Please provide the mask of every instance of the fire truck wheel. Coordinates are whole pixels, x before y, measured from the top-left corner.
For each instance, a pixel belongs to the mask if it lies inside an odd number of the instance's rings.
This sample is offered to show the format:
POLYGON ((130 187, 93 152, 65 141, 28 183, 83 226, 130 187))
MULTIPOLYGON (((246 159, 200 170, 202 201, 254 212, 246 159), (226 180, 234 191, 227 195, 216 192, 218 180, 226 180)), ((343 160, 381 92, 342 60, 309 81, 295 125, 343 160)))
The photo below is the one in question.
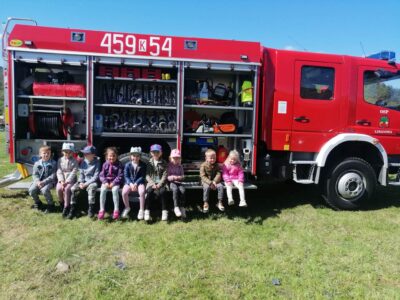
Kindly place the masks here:
POLYGON ((347 158, 332 169, 330 176, 326 178, 325 186, 326 190, 326 194, 325 199, 329 205, 336 209, 349 210, 353 210, 358 209, 372 198, 375 190, 377 179, 374 171, 370 164, 361 158, 354 157, 352 158, 347 158))

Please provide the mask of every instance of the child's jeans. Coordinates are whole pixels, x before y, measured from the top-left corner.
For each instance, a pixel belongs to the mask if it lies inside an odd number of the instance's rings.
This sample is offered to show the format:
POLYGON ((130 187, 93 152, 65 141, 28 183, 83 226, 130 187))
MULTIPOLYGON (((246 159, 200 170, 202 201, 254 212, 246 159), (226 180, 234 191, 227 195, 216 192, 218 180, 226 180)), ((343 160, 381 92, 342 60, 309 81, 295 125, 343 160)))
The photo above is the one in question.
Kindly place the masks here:
POLYGON ((149 211, 151 203, 153 202, 155 198, 159 198, 161 201, 162 210, 167 210, 167 207, 165 197, 164 195, 165 191, 165 187, 162 187, 156 190, 151 187, 148 187, 146 191, 146 194, 145 209, 149 211))
POLYGON ((180 183, 171 182, 170 185, 170 187, 172 191, 173 197, 174 207, 183 207, 185 204, 185 190, 184 186, 180 183))
MULTIPOLYGON (((105 209, 106 196, 108 191, 110 191, 103 183, 101 187, 100 198, 100 211, 104 211, 105 209)), ((111 190, 113 199, 114 207, 114 211, 120 210, 119 209, 119 186, 117 185, 118 186, 113 186, 111 190)))
POLYGON ((96 182, 94 182, 90 184, 84 189, 82 189, 79 187, 79 183, 74 184, 72 188, 71 189, 72 196, 71 197, 71 205, 75 205, 77 202, 77 198, 80 193, 84 190, 86 190, 88 195, 88 204, 90 205, 94 205, 95 203, 95 198, 97 187, 98 186, 96 182))
POLYGON ((231 201, 233 200, 232 191, 233 185, 237 187, 239 192, 240 200, 241 201, 245 201, 245 196, 243 184, 239 184, 239 181, 237 180, 232 180, 231 185, 229 185, 225 183, 226 188, 227 192, 227 197, 229 202, 230 199, 231 201))
POLYGON ((60 204, 63 203, 64 203, 64 207, 68 207, 70 205, 71 193, 71 189, 73 185, 74 184, 70 183, 66 184, 64 188, 63 187, 61 183, 57 183, 56 189, 58 197, 60 204))
MULTIPOLYGON (((131 193, 133 193, 129 185, 125 184, 122 191, 122 196, 125 207, 126 208, 130 208, 129 199, 130 192, 131 193)), ((140 206, 140 210, 144 210, 145 202, 145 185, 143 184, 139 184, 137 187, 137 192, 139 195, 140 206)))
POLYGON ((39 192, 43 194, 46 200, 48 205, 53 205, 53 199, 50 191, 53 186, 53 184, 48 184, 44 186, 41 188, 39 188, 35 182, 30 186, 29 190, 29 194, 33 199, 35 203, 39 203, 40 202, 39 197, 39 192))
MULTIPOLYGON (((211 188, 209 184, 205 183, 203 183, 203 200, 204 202, 208 202, 209 200, 209 195, 211 188)), ((216 186, 217 190, 217 197, 219 201, 222 201, 223 197, 223 187, 222 183, 218 183, 216 186)))

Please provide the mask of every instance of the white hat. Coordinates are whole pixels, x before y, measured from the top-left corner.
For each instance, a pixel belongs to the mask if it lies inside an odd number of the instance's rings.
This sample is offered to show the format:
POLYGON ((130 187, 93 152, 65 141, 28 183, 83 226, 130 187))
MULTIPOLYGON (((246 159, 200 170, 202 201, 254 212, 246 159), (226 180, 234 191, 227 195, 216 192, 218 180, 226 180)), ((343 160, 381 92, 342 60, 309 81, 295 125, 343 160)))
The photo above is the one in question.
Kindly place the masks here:
POLYGON ((141 147, 131 147, 130 152, 130 154, 141 154, 142 150, 141 147))
POLYGON ((74 152, 75 152, 74 144, 72 143, 63 143, 62 147, 62 151, 67 150, 74 152))

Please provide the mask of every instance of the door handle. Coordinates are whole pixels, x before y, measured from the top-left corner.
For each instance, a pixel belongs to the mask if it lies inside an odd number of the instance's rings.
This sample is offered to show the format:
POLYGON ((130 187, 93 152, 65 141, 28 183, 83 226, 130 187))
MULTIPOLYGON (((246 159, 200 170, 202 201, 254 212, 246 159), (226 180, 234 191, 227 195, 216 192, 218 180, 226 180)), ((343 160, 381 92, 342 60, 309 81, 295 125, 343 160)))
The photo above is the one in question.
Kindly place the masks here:
POLYGON ((359 120, 358 120, 355 122, 359 125, 364 126, 371 126, 371 122, 367 120, 363 119, 359 120))
POLYGON ((309 119, 304 116, 298 116, 300 117, 295 117, 294 120, 301 123, 309 123, 310 121, 309 119))

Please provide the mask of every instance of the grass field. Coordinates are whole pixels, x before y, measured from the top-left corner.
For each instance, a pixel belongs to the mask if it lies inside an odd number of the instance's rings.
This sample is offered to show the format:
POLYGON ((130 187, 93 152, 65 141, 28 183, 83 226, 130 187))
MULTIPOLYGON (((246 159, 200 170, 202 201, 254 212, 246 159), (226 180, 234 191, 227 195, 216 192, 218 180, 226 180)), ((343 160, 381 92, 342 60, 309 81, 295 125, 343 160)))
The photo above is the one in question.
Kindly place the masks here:
POLYGON ((59 299, 126 299, 130 298, 157 299, 276 299, 400 299, 400 252, 397 248, 400 243, 399 191, 392 189, 380 189, 377 195, 377 203, 368 210, 355 212, 336 212, 324 206, 314 187, 280 183, 267 185, 257 192, 247 192, 249 209, 229 208, 226 213, 218 213, 215 208, 207 217, 196 210, 200 197, 199 193, 189 193, 189 220, 185 223, 172 218, 169 223, 158 221, 150 224, 134 221, 123 222, 93 221, 84 216, 71 221, 62 219, 59 213, 47 215, 30 209, 30 201, 24 192, 0 190, 0 299, 59 299), (56 264, 61 261, 69 265, 69 270, 64 273, 56 271, 56 264))

